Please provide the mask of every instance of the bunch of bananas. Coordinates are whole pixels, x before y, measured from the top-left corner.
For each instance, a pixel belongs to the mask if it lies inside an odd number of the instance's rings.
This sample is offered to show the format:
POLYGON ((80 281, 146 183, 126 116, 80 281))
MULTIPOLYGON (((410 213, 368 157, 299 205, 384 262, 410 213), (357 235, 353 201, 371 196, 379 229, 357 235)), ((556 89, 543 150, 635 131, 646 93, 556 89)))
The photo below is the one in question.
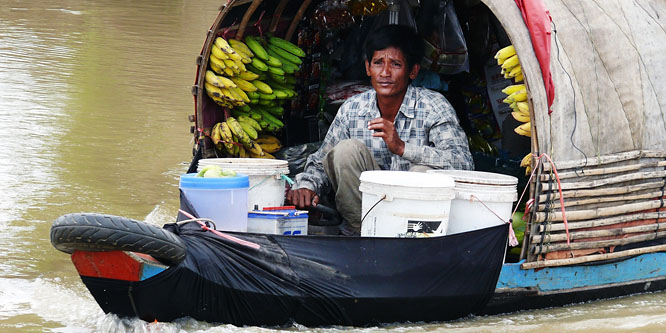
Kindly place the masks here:
POLYGON ((521 66, 515 49, 513 45, 510 45, 499 50, 494 57, 497 61, 498 65, 500 65, 502 69, 501 73, 503 74, 505 78, 513 78, 515 82, 522 82, 524 79, 521 66))
POLYGON ((236 157, 261 158, 275 158, 271 154, 282 148, 280 141, 275 136, 267 134, 258 135, 257 132, 260 128, 259 124, 251 118, 241 116, 237 119, 233 117, 228 117, 226 121, 221 122, 214 125, 211 131, 211 138, 216 147, 220 151, 226 151, 229 156, 236 157))
POLYGON ((532 169, 532 153, 530 152, 522 158, 520 165, 521 167, 525 167, 526 168, 525 175, 529 175, 531 173, 532 169))
POLYGON ((518 121, 524 123, 514 129, 517 134, 529 137, 531 136, 531 125, 529 107, 527 100, 528 95, 524 84, 519 84, 515 85, 511 85, 503 89, 502 92, 508 96, 502 102, 509 104, 512 110, 512 117, 518 121))
MULTIPOLYGON (((529 105, 527 102, 528 96, 526 88, 524 84, 514 84, 503 89, 502 92, 508 96, 502 102, 509 104, 513 110, 512 115, 516 120, 523 123, 514 129, 517 134, 530 137, 531 135, 531 126, 529 110, 529 105)), ((524 80, 520 63, 515 49, 512 44, 501 49, 496 53, 495 57, 498 63, 502 68, 502 74, 507 78, 512 78, 516 82, 521 82, 524 80)))
POLYGON ((298 70, 305 52, 294 44, 278 37, 263 38, 254 36, 246 36, 244 41, 217 37, 211 51, 209 67, 205 77, 205 88, 209 97, 218 104, 228 109, 231 116, 226 121, 230 127, 235 120, 249 140, 244 143, 242 137, 231 128, 232 140, 228 140, 214 127, 211 137, 221 151, 223 146, 231 156, 246 157, 273 157, 269 154, 278 150, 274 148, 282 146, 275 136, 264 133, 279 131, 284 125, 281 119, 285 110, 282 105, 297 95, 294 86, 296 80, 294 73, 298 70), (264 145, 269 148, 258 152, 252 142, 260 146, 264 145), (221 147, 217 142, 225 142, 221 147), (231 142, 228 146, 226 142, 231 142))

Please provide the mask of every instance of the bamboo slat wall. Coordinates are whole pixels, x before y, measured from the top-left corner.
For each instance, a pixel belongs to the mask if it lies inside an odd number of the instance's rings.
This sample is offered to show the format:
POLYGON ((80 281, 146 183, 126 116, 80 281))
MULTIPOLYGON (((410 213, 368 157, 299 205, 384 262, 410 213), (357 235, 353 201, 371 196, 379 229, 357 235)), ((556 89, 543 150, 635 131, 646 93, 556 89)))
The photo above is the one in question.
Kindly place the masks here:
MULTIPOLYGON (((636 151, 610 155, 585 161, 563 163, 563 167, 557 165, 560 178, 567 222, 565 226, 559 198, 558 187, 554 174, 550 172, 550 165, 545 164, 540 179, 540 187, 533 210, 527 249, 527 261, 532 262, 560 260, 614 252, 617 247, 658 239, 666 238, 666 194, 665 189, 666 169, 666 158, 661 152, 647 151, 636 151), (567 226, 569 232, 567 244, 567 226)), ((598 260, 604 260, 605 256, 597 256, 598 260)))

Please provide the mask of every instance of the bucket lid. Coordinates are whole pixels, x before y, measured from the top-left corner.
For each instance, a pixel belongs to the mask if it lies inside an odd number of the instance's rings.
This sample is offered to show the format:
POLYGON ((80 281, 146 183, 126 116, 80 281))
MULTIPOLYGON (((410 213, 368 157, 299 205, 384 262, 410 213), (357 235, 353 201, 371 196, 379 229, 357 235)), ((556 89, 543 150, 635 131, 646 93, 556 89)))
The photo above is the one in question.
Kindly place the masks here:
POLYGON ((463 183, 489 185, 510 186, 516 186, 518 182, 517 178, 512 176, 496 173, 476 171, 466 170, 428 170, 427 173, 432 173, 445 175, 453 177, 456 183, 463 183))
POLYGON ((444 175, 436 174, 430 174, 419 172, 399 171, 376 170, 372 171, 366 171, 362 172, 360 178, 361 182, 365 182, 386 185, 425 188, 436 188, 449 187, 453 188, 455 184, 453 178, 444 175))
POLYGON ((234 177, 218 177, 214 178, 196 177, 197 173, 191 173, 187 174, 180 175, 180 188, 201 189, 224 189, 245 188, 249 188, 249 177, 244 174, 238 174, 234 177))
POLYGON ((198 163, 199 166, 212 165, 217 165, 225 167, 239 166, 244 167, 270 168, 273 167, 288 167, 288 161, 284 160, 272 159, 246 158, 209 158, 205 159, 200 159, 198 163))

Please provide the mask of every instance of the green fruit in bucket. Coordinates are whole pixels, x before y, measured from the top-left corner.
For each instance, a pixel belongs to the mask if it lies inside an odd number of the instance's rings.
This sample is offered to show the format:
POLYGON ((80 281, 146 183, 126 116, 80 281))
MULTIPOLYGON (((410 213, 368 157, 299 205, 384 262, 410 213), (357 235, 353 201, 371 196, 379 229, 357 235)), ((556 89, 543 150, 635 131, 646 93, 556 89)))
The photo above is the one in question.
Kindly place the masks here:
POLYGON ((219 168, 218 166, 212 165, 208 165, 210 166, 206 166, 199 171, 196 176, 197 177, 204 177, 204 174, 208 171, 212 169, 219 168))
POLYGON ((236 177, 237 173, 233 170, 222 169, 222 175, 226 177, 236 177))

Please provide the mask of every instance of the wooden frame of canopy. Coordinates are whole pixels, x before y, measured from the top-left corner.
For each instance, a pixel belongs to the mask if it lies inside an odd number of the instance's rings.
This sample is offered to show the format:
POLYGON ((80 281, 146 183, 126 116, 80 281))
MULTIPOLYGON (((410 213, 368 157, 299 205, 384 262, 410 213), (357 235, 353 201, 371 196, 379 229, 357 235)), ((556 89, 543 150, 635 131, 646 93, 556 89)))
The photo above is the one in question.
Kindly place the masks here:
MULTIPOLYGON (((569 244, 559 205, 559 192, 549 163, 540 164, 530 186, 531 198, 535 201, 528 223, 521 258, 527 259, 524 268, 531 268, 562 265, 633 255, 634 250, 616 251, 666 237, 661 230, 666 149, 666 119, 663 106, 666 102, 666 28, 666 5, 654 0, 606 1, 603 7, 595 2, 583 2, 571 0, 543 0, 553 20, 553 32, 551 36, 551 69, 555 86, 555 98, 552 115, 548 114, 546 96, 540 68, 522 15, 513 0, 482 0, 503 26, 518 54, 529 95, 533 154, 546 153, 551 156, 559 171, 563 198, 569 223, 569 244)), ((227 30, 241 36, 257 27, 253 26, 264 11, 264 20, 270 19, 269 31, 288 31, 283 37, 290 39, 311 1, 265 0, 230 0, 221 9, 208 34, 201 54, 197 60, 197 77, 193 90, 196 107, 196 130, 204 132, 197 136, 203 140, 203 157, 211 157, 212 143, 205 135, 218 119, 207 109, 218 106, 203 98, 204 70, 215 36, 227 30)), ((647 248, 651 251, 664 251, 658 246, 647 248)))

